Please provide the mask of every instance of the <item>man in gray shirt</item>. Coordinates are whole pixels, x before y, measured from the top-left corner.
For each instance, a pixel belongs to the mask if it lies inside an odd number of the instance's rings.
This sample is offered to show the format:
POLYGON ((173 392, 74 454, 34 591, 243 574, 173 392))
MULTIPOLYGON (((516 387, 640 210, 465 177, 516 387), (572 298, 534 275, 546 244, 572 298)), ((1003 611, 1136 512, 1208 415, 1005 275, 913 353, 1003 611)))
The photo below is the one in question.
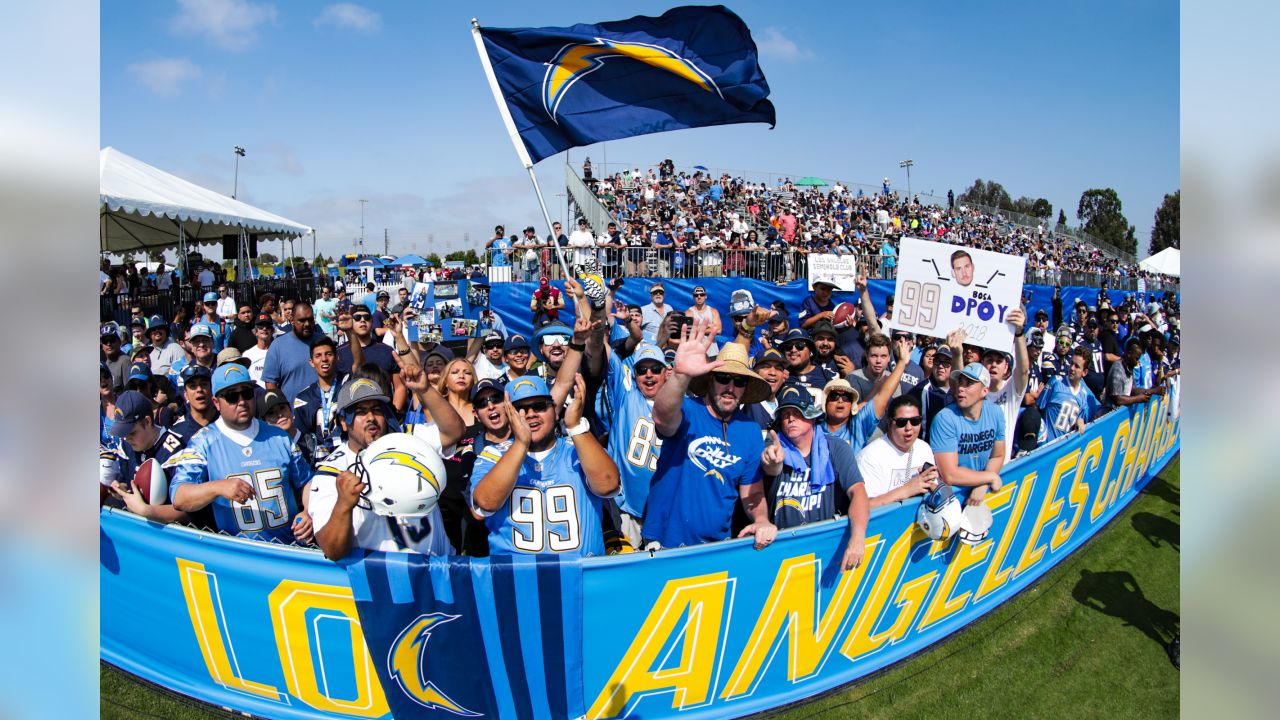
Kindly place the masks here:
POLYGON ((1125 351, 1120 362, 1113 362, 1106 376, 1106 389, 1104 401, 1104 409, 1108 410, 1118 407, 1147 401, 1153 394, 1163 394, 1163 388, 1150 389, 1142 388, 1134 388, 1133 371, 1137 366, 1144 351, 1141 341, 1136 338, 1130 338, 1125 345, 1125 351))

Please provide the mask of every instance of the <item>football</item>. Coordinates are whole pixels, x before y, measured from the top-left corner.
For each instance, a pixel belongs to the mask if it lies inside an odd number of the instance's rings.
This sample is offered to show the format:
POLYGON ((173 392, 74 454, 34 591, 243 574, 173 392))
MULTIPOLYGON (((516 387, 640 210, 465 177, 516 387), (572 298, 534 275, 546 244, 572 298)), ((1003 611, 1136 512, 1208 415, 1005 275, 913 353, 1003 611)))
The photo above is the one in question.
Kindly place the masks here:
POLYGON ((162 505, 168 503, 168 488, 167 475, 160 465, 153 457, 143 462, 136 471, 133 480, 143 499, 150 505, 162 505))
POLYGON ((846 302, 841 302, 835 308, 833 312, 832 323, 836 330, 842 330, 850 327, 855 313, 855 307, 852 303, 846 302))

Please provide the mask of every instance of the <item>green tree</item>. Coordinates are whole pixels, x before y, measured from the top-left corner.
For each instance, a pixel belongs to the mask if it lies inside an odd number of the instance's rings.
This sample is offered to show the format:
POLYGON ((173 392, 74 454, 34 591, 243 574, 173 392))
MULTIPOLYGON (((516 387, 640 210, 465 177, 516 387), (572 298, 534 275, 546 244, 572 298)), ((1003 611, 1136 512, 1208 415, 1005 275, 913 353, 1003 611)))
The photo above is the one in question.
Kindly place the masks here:
POLYGON ((1046 199, 1040 198, 1034 199, 1023 196, 1012 202, 1009 208, 1004 208, 1018 213, 1046 220, 1052 216, 1052 206, 1046 199))
POLYGON ((274 255, 270 253, 259 253, 258 260, 259 264, 272 265, 278 262, 278 258, 274 255))
POLYGON ((1180 248, 1180 189, 1172 194, 1166 194, 1154 217, 1154 222, 1150 238, 1149 253, 1153 255, 1168 247, 1180 248))
POLYGON ((464 251, 454 251, 445 256, 445 260, 452 261, 461 261, 469 265, 479 265, 481 261, 475 250, 470 248, 464 251))
POLYGON ((442 267, 442 262, 440 257, 436 252, 432 252, 425 257, 426 260, 435 267, 442 267))
POLYGON ((1116 192, 1112 188, 1095 189, 1086 190, 1081 196, 1078 207, 1077 216, 1083 231, 1115 247, 1136 255, 1136 241, 1129 232, 1129 224, 1122 212, 1122 204, 1116 192))
POLYGON ((1067 219, 1065 215, 1065 211, 1060 208, 1057 223, 1057 225, 1065 227, 1067 224, 1067 219))
POLYGON ((1001 184, 994 181, 985 181, 977 178, 972 185, 957 198, 961 203, 982 205, 1002 209, 1011 209, 1012 205, 1011 197, 1001 184))

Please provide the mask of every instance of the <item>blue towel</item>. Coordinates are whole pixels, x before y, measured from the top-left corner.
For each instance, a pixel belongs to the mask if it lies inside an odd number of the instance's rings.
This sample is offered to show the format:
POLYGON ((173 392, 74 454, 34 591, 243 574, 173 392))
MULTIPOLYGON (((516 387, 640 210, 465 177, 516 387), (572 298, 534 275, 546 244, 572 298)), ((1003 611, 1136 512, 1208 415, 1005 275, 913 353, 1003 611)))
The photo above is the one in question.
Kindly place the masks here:
MULTIPOLYGON (((809 479, 811 489, 816 491, 821 490, 834 481, 835 477, 834 469, 830 460, 830 455, 826 433, 819 428, 815 426, 808 465, 810 469, 809 479)), ((784 453, 784 464, 797 469, 803 468, 807 465, 804 456, 785 434, 779 433, 778 438, 784 453)))

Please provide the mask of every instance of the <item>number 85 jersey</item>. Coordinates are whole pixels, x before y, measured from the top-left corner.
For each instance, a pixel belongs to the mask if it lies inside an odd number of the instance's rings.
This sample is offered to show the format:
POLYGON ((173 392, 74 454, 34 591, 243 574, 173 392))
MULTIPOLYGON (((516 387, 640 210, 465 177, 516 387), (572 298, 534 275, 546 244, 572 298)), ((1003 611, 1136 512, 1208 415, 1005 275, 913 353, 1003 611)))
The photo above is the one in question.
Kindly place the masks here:
MULTIPOLYGON (((532 554, 565 554, 600 556, 605 554, 601 528, 602 500, 586 487, 578 453, 571 440, 559 437, 552 449, 538 453, 529 453, 524 460, 511 495, 501 508, 490 514, 472 506, 478 514, 485 516, 491 555, 532 554)), ((488 446, 477 457, 467 495, 493 467, 510 445, 510 441, 488 446)))
POLYGON ((171 457, 164 467, 171 471, 170 501, 182 485, 234 477, 242 479, 253 488, 253 497, 244 504, 217 497, 211 505, 218 530, 250 539, 293 543, 292 521, 298 512, 296 493, 310 480, 310 469, 284 430, 253 419, 246 430, 238 431, 227 427, 221 418, 195 433, 186 448, 171 457))

